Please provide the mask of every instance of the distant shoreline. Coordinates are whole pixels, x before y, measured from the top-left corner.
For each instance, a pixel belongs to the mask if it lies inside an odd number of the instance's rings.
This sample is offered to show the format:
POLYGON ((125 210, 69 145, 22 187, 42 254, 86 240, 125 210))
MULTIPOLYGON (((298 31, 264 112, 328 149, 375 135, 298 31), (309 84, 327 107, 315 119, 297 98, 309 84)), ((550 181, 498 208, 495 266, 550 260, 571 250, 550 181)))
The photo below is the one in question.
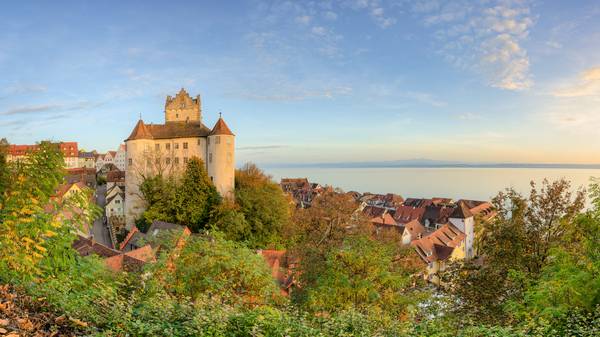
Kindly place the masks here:
POLYGON ((366 162, 364 163, 325 163, 303 164, 266 164, 260 165, 266 168, 275 168, 279 169, 294 168, 337 168, 341 169, 356 168, 444 168, 477 168, 502 169, 500 168, 531 169, 600 169, 600 164, 559 164, 549 163, 545 164, 533 163, 448 163, 386 163, 366 162))

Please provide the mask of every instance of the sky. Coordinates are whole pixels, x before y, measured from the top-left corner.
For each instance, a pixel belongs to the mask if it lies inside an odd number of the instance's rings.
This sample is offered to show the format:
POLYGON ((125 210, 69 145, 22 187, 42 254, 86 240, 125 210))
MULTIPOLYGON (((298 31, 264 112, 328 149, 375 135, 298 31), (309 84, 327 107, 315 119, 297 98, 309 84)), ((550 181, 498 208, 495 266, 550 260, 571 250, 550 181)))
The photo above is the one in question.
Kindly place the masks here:
POLYGON ((236 136, 236 159, 239 164, 250 161, 261 164, 399 160, 421 158, 478 162, 600 163, 600 5, 599 1, 442 0, 204 1, 15 1, 3 3, 0 13, 0 136, 16 144, 30 144, 41 140, 76 141, 86 150, 112 151, 129 135, 140 115, 145 122, 164 123, 164 100, 184 87, 190 94, 202 96, 203 122, 212 128, 220 112, 236 136))

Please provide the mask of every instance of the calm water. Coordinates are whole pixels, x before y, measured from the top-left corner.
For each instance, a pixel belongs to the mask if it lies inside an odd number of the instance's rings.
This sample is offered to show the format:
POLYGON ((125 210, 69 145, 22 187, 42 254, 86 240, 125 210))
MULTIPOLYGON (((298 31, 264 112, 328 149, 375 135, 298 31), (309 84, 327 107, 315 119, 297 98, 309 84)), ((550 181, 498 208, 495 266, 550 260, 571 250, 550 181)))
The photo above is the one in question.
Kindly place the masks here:
POLYGON ((600 169, 508 168, 270 168, 265 171, 272 175, 276 181, 283 177, 307 177, 310 181, 342 188, 346 191, 354 190, 360 192, 385 193, 397 193, 404 197, 449 197, 456 200, 462 198, 480 200, 488 200, 506 187, 514 187, 517 191, 527 194, 529 190, 529 182, 533 180, 540 183, 545 177, 551 180, 563 177, 571 181, 573 187, 588 186, 590 177, 600 177, 600 169))

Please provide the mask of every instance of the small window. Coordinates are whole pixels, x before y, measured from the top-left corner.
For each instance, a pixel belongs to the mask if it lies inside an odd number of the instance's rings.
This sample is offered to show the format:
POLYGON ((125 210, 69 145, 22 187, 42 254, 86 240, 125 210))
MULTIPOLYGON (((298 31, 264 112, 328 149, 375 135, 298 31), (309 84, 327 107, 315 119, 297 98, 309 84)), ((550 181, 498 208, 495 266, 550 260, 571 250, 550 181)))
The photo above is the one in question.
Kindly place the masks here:
POLYGON ((207 140, 207 144, 210 145, 210 137, 208 137, 207 140))
POLYGON ((213 176, 210 176, 210 179, 212 183, 213 181, 213 176))
POLYGON ((197 143, 199 145, 201 145, 201 140, 202 139, 198 138, 197 143))
POLYGON ((216 144, 220 144, 220 136, 217 136, 216 139, 216 144))
POLYGON ((185 142, 183 144, 183 149, 188 149, 188 144, 189 143, 185 142))
POLYGON ((174 143, 174 149, 179 149, 179 143, 174 143))
POLYGON ((169 165, 171 160, 169 159, 171 158, 166 158, 166 164, 169 165))
POLYGON ((155 144, 155 150, 159 151, 160 149, 160 144, 155 144))
POLYGON ((179 159, 180 158, 176 157, 174 159, 174 164, 177 165, 179 164, 179 159))
POLYGON ((166 143, 165 146, 165 148, 166 150, 170 150, 170 143, 166 143))
POLYGON ((179 118, 179 116, 180 115, 176 114, 176 118, 179 118))
POLYGON ((188 157, 184 157, 183 160, 184 163, 188 163, 188 157))
POLYGON ((212 163, 212 153, 209 153, 209 163, 212 163))

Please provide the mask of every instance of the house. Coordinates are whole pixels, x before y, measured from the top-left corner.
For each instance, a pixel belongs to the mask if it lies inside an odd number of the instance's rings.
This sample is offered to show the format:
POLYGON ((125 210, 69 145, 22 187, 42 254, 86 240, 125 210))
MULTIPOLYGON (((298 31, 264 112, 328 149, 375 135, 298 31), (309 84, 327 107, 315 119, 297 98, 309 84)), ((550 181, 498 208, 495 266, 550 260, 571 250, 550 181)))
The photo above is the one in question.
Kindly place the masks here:
POLYGON ((285 193, 291 193, 297 190, 307 190, 311 189, 311 185, 308 180, 307 178, 282 178, 280 182, 280 185, 282 189, 285 193))
POLYGON ((125 171, 117 170, 107 171, 106 176, 107 190, 112 188, 114 186, 118 186, 122 187, 124 192, 125 186, 125 171))
POLYGON ((105 209, 105 214, 108 220, 109 219, 115 216, 118 220, 124 218, 124 208, 125 194, 121 187, 115 185, 110 191, 110 196, 108 191, 107 193, 105 209))
MULTIPOLYGON (((404 225, 414 220, 420 220, 425 212, 425 207, 416 207, 408 205, 401 205, 403 206, 396 207, 395 211, 393 216, 395 221, 399 224, 404 225)), ((406 200, 405 203, 406 204, 406 200)))
POLYGON ((165 124, 145 123, 141 118, 137 123, 129 136, 125 141, 126 157, 126 220, 128 228, 132 228, 134 221, 144 212, 145 204, 140 195, 139 186, 143 175, 164 173, 181 173, 190 159, 197 157, 205 163, 209 178, 222 197, 233 198, 235 167, 235 136, 220 115, 212 130, 202 123, 201 102, 199 95, 193 98, 182 88, 175 97, 167 96, 164 108, 165 124))
POLYGON ((96 172, 95 168, 88 168, 82 167, 84 168, 76 168, 66 169, 67 173, 65 179, 67 183, 71 184, 79 182, 83 182, 87 187, 94 189, 96 188, 97 181, 96 178, 96 172))
POLYGON ((291 195, 295 203, 298 208, 307 208, 311 206, 313 200, 318 196, 324 193, 334 191, 330 186, 322 186, 317 183, 310 183, 307 178, 281 178, 280 185, 284 193, 291 195))
MULTIPOLYGON (((64 158, 66 168, 74 168, 78 167, 79 162, 78 155, 78 142, 60 142, 58 143, 49 143, 58 147, 62 153, 64 158)), ((38 144, 32 145, 20 145, 10 144, 8 148, 6 160, 9 161, 17 161, 21 160, 26 157, 28 153, 36 151, 40 148, 38 144)))
POLYGON ((79 151, 78 156, 78 162, 77 167, 80 168, 93 168, 95 172, 96 164, 96 156, 93 152, 89 152, 79 151))
POLYGON ((446 206, 446 204, 438 203, 439 204, 434 204, 426 206, 423 214, 421 217, 421 221, 424 226, 430 230, 434 230, 438 228, 447 223, 450 215, 454 211, 454 206, 446 206))
MULTIPOLYGON (((60 185, 50 198, 52 202, 44 206, 44 210, 48 213, 55 215, 57 220, 61 222, 64 221, 70 221, 77 217, 86 215, 85 210, 80 208, 75 205, 71 205, 68 209, 64 209, 59 212, 54 206, 54 202, 61 204, 77 194, 85 195, 85 193, 89 193, 88 202, 92 202, 93 195, 89 191, 88 187, 81 181, 80 182, 60 185)), ((81 228, 75 228, 75 231, 81 235, 86 236, 91 235, 91 225, 88 223, 84 223, 81 228)))
POLYGON ((79 235, 77 239, 73 242, 72 247, 82 256, 86 256, 94 254, 104 259, 104 262, 108 268, 114 271, 137 271, 141 269, 145 263, 154 262, 156 261, 155 252, 150 245, 146 245, 140 248, 126 252, 122 252, 118 250, 107 247, 97 242, 92 238, 87 238, 83 236, 79 235))
POLYGON ((464 259, 465 245, 465 234, 449 222, 432 233, 426 236, 411 242, 411 244, 415 249, 422 261, 427 264, 425 278, 434 284, 439 284, 439 278, 436 274, 446 268, 446 264, 448 260, 464 259))
POLYGON ((124 172, 126 169, 126 146, 125 144, 121 144, 116 152, 114 152, 113 163, 119 170, 124 172))
POLYGON ((423 208, 434 203, 432 199, 412 198, 408 198, 404 201, 403 206, 415 208, 423 208))
POLYGON ((127 251, 137 249, 148 243, 152 245, 156 245, 155 238, 159 237, 160 233, 172 232, 177 233, 181 233, 178 242, 192 234, 188 227, 162 221, 154 220, 146 233, 141 232, 134 226, 120 245, 120 250, 127 251))
POLYGON ((410 244, 413 240, 417 240, 422 238, 426 233, 426 228, 419 222, 420 221, 416 219, 411 221, 404 225, 404 229, 402 235, 402 244, 406 245, 410 244))
POLYGON ((398 225, 391 215, 387 212, 370 219, 371 224, 376 227, 397 227, 398 225))

